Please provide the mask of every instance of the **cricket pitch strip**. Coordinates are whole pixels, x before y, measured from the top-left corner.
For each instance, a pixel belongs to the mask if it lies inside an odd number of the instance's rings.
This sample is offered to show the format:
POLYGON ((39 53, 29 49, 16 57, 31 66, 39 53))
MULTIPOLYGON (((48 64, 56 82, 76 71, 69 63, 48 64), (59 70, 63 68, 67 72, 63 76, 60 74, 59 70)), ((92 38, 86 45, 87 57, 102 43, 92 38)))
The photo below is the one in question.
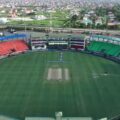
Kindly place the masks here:
POLYGON ((69 80, 70 79, 69 70, 70 69, 64 68, 66 69, 58 68, 49 68, 47 74, 47 80, 59 80, 57 81, 61 80, 59 81, 65 80, 69 80))

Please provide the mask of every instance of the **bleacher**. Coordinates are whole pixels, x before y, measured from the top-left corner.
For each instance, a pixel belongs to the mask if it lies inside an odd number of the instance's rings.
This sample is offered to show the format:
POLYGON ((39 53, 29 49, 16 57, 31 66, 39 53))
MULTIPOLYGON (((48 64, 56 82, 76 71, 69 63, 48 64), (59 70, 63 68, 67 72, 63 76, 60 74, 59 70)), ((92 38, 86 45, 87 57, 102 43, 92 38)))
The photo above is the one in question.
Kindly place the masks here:
POLYGON ((102 42, 96 41, 92 41, 87 47, 88 50, 90 51, 104 53, 108 55, 116 57, 120 57, 120 45, 112 44, 113 43, 102 42))
POLYGON ((12 40, 14 41, 1 42, 0 45, 0 56, 6 56, 12 54, 23 52, 29 50, 29 49, 26 43, 22 40, 12 40))
POLYGON ((31 46, 32 50, 41 50, 46 49, 46 40, 42 40, 38 38, 39 39, 31 39, 31 46))
POLYGON ((73 39, 70 41, 71 47, 71 49, 84 50, 85 46, 85 40, 83 39, 84 40, 78 39, 73 39))

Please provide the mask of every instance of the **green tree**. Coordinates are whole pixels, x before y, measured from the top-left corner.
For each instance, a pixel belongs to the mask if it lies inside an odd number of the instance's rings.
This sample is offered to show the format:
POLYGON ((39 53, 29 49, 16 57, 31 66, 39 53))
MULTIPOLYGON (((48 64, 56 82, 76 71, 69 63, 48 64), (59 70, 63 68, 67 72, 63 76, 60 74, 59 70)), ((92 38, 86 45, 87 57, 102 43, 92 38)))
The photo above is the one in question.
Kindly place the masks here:
POLYGON ((95 12, 96 10, 96 15, 98 16, 102 16, 102 17, 108 14, 109 9, 107 8, 101 7, 100 7, 96 8, 95 12))
POLYGON ((116 19, 120 21, 120 4, 119 4, 115 6, 114 6, 112 10, 113 12, 116 17, 116 19))

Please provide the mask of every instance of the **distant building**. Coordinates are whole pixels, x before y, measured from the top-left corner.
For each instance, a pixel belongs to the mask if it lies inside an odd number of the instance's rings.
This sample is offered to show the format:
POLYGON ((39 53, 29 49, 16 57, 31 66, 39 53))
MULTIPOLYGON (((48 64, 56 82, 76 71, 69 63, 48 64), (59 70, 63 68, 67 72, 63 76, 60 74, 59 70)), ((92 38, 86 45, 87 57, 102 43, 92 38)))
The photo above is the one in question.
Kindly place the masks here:
POLYGON ((103 24, 102 17, 98 17, 95 22, 96 27, 98 25, 102 25, 103 24))
POLYGON ((116 22, 108 22, 108 26, 110 27, 115 26, 119 26, 120 24, 120 22, 114 21, 116 22))
POLYGON ((74 9, 70 11, 70 16, 77 15, 78 17, 79 13, 79 10, 75 9, 74 9))
POLYGON ((28 17, 16 17, 14 18, 9 18, 10 20, 19 21, 32 21, 34 20, 28 17))
POLYGON ((108 14, 109 20, 110 22, 114 22, 116 17, 115 16, 112 12, 109 12, 108 14))
POLYGON ((48 18, 43 15, 36 15, 35 18, 37 20, 44 20, 48 18))
POLYGON ((25 8, 25 11, 24 11, 26 15, 35 14, 35 11, 34 10, 25 8))
POLYGON ((13 8, 9 11, 9 16, 14 18, 15 17, 17 16, 17 9, 13 8))
POLYGON ((94 15, 95 13, 95 11, 89 11, 88 14, 90 15, 94 15))
POLYGON ((9 22, 7 18, 0 18, 0 24, 7 24, 5 23, 9 22))
POLYGON ((90 25, 94 23, 93 22, 89 17, 91 16, 89 14, 85 14, 85 16, 83 18, 82 23, 86 25, 86 26, 90 24, 90 25))
POLYGON ((5 10, 1 10, 0 13, 6 13, 6 11, 5 10))

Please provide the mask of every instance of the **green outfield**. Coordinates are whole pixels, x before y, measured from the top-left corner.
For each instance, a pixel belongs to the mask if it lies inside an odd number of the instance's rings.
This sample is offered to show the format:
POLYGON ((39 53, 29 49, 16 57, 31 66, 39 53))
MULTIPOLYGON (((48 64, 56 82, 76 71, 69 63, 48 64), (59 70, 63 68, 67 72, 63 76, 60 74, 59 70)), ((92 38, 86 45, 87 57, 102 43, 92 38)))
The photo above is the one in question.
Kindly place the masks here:
POLYGON ((62 111, 64 116, 78 117, 77 116, 83 117, 83 116, 87 117, 89 116, 94 118, 111 117, 120 114, 120 65, 111 61, 98 57, 86 54, 76 52, 63 52, 63 58, 64 62, 59 62, 60 56, 60 52, 36 52, 32 53, 23 54, 16 56, 0 60, 0 114, 22 119, 26 116, 54 117, 55 111, 62 111))

